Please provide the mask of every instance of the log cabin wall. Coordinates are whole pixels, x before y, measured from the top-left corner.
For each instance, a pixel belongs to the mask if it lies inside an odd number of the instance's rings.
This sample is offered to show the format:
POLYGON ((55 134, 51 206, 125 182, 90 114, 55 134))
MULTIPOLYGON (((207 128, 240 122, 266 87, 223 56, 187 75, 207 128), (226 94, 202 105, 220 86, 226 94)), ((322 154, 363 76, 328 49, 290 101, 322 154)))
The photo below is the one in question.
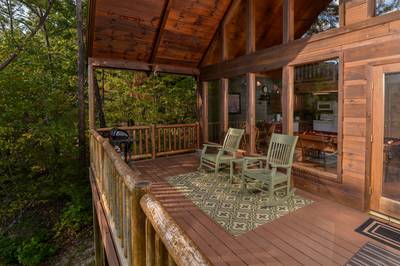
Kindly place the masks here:
POLYGON ((370 137, 369 119, 371 109, 367 106, 369 93, 368 82, 368 65, 384 59, 400 58, 400 11, 377 17, 371 17, 371 5, 375 5, 375 1, 368 0, 352 0, 345 2, 345 8, 344 15, 345 19, 344 28, 322 33, 305 40, 296 40, 290 44, 276 46, 238 57, 218 64, 206 66, 200 69, 200 76, 203 81, 224 77, 232 77, 244 74, 248 72, 267 71, 278 68, 325 60, 337 57, 341 60, 342 67, 339 79, 342 84, 338 89, 343 91, 342 106, 343 117, 340 123, 342 127, 342 150, 338 157, 342 157, 341 177, 337 180, 331 180, 317 176, 295 176, 295 186, 360 210, 367 210, 369 206, 368 197, 369 197, 370 137))

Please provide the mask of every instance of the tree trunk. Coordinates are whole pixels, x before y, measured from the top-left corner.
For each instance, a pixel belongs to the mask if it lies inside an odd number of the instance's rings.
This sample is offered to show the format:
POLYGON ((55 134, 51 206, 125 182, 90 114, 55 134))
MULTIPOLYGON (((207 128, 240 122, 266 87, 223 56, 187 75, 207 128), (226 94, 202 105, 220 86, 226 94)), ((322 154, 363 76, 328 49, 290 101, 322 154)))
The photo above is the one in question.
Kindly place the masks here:
POLYGON ((96 76, 95 74, 94 76, 94 88, 96 104, 96 108, 98 111, 98 116, 99 120, 100 128, 105 128, 106 126, 106 122, 104 113, 103 108, 103 102, 101 97, 100 90, 96 76))
POLYGON ((85 127, 85 107, 84 84, 85 84, 84 69, 85 60, 84 55, 83 30, 82 5, 82 0, 76 0, 76 6, 77 28, 78 55, 78 66, 77 70, 78 80, 78 126, 78 132, 79 154, 79 159, 82 164, 86 164, 86 150, 85 127))

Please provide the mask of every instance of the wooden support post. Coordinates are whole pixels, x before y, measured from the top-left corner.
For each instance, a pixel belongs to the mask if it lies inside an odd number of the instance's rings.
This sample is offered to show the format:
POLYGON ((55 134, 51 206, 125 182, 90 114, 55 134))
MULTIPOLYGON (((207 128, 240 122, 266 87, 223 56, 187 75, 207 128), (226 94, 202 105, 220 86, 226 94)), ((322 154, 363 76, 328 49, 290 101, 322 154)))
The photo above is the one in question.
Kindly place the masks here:
POLYGON ((342 27, 346 25, 345 18, 345 14, 346 10, 345 5, 345 0, 339 0, 339 26, 342 27))
POLYGON ((294 39, 294 1, 296 0, 284 0, 283 15, 283 43, 285 44, 293 41, 294 39))
POLYGON ((202 82, 202 121, 203 125, 202 130, 202 137, 203 143, 207 143, 209 139, 208 130, 208 86, 208 82, 202 82))
POLYGON ((153 123, 151 126, 151 137, 152 153, 152 159, 155 159, 156 157, 156 127, 153 123))
POLYGON ((248 54, 252 53, 256 51, 256 33, 255 18, 254 1, 256 0, 247 0, 247 28, 246 49, 246 53, 248 54))
MULTIPOLYGON (((247 81, 247 87, 248 105, 246 125, 246 129, 248 138, 249 138, 247 150, 250 155, 256 153, 256 121, 256 77, 255 73, 246 73, 247 81)), ((246 53, 249 54, 255 52, 256 48, 255 19, 254 0, 247 0, 247 24, 246 53)))
POLYGON ((220 137, 224 136, 225 134, 228 130, 229 117, 228 110, 228 102, 229 84, 229 80, 227 79, 221 79, 221 89, 220 93, 221 107, 220 121, 221 125, 220 130, 220 137))
POLYGON ((95 100, 94 81, 94 74, 95 76, 93 65, 91 61, 93 60, 89 59, 88 68, 88 87, 89 109, 89 129, 95 129, 95 100))
POLYGON ((293 101, 294 95, 294 66, 285 66, 282 71, 282 87, 283 91, 282 96, 282 102, 283 124, 283 133, 290 135, 294 134, 293 133, 293 125, 294 99, 293 101))
POLYGON ((133 191, 131 191, 131 221, 132 243, 132 249, 131 253, 133 265, 142 266, 146 265, 146 259, 144 255, 146 251, 145 237, 146 233, 145 226, 145 221, 146 217, 141 208, 140 204, 140 200, 149 190, 150 182, 146 181, 140 181, 135 184, 135 187, 133 191))
POLYGON ((155 264, 155 232, 150 221, 147 218, 146 221, 146 266, 154 266, 155 264))
POLYGON ((368 11, 367 15, 369 19, 370 18, 376 16, 376 0, 367 0, 367 13, 368 11))
POLYGON ((202 87, 202 83, 200 82, 198 77, 197 76, 196 85, 196 114, 198 123, 197 128, 197 132, 199 132, 199 134, 197 136, 197 141, 198 143, 197 148, 201 147, 200 146, 200 143, 204 142, 203 141, 204 136, 203 135, 204 121, 203 117, 204 115, 203 110, 203 106, 202 87))
POLYGON ((247 82, 248 102, 247 121, 246 130, 249 137, 248 147, 247 147, 249 154, 255 154, 256 152, 256 77, 255 73, 247 73, 247 82))
MULTIPOLYGON (((228 129, 228 122, 229 118, 228 109, 228 96, 229 80, 225 78, 221 78, 220 95, 221 104, 220 115, 220 138, 225 135, 228 129)), ((228 59, 228 47, 226 35, 226 21, 222 26, 221 32, 222 38, 222 46, 221 61, 224 61, 228 59)))

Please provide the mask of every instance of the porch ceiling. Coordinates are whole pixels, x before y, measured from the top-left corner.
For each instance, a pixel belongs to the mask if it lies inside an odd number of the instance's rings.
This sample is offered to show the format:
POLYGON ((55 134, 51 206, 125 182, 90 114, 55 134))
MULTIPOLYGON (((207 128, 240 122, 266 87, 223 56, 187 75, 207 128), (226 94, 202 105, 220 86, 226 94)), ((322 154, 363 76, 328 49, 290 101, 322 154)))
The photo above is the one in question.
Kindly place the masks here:
MULTIPOLYGON (((89 46, 88 53, 89 57, 127 60, 148 63, 197 68, 205 56, 205 62, 214 63, 213 57, 218 57, 217 38, 214 38, 222 20, 232 5, 233 0, 137 0, 133 1, 119 0, 91 0, 89 12, 89 46)), ((257 46, 261 48, 279 44, 282 37, 282 10, 283 0, 266 1, 262 0, 255 0, 256 5, 257 46)), ((324 9, 330 0, 315 1, 311 0, 297 0, 295 11, 296 24, 295 29, 297 36, 301 35, 312 23, 320 11, 324 9)), ((229 25, 230 29, 228 38, 231 45, 230 52, 233 56, 239 55, 245 46, 245 31, 242 29, 246 23, 245 0, 235 10, 229 25)))

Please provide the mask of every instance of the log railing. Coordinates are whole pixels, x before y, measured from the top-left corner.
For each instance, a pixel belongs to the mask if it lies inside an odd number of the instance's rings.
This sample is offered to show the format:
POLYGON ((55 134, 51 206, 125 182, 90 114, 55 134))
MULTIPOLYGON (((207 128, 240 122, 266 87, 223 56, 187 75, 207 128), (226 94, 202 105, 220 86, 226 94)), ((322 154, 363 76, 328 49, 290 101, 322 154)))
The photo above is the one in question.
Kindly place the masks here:
MULTIPOLYGON (((196 150, 200 147, 199 138, 199 123, 194 123, 192 124, 157 125, 141 126, 134 126, 118 127, 126 131, 127 131, 130 137, 131 145, 131 149, 128 155, 130 160, 137 160, 151 158, 188 152, 196 150)), ((102 128, 97 130, 104 135, 112 129, 110 128, 102 128)))
MULTIPOLYGON (((150 190, 150 182, 142 178, 137 170, 128 166, 121 158, 106 138, 102 137, 96 130, 90 130, 90 172, 95 218, 95 241, 102 241, 96 244, 96 252, 100 246, 104 249, 109 265, 165 265, 165 261, 160 259, 164 256, 170 265, 195 265, 205 265, 210 264, 184 232, 164 210, 159 202, 149 194, 150 190), (162 263, 160 264, 148 264, 153 261, 162 263), (153 234, 155 238, 149 238, 149 234, 153 234), (97 228, 101 232, 96 232, 97 228)), ((96 253, 96 265, 101 264, 101 259, 96 253)))

